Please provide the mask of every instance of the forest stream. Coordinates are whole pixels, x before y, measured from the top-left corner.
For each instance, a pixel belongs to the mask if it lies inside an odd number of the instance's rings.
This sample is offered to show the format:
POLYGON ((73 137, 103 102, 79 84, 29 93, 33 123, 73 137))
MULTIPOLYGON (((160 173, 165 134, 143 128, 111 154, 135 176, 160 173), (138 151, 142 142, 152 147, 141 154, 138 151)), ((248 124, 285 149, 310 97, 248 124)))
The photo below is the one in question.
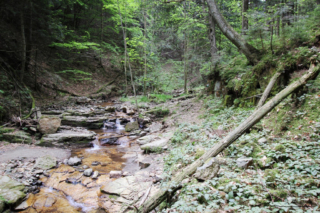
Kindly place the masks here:
MULTIPOLYGON (((103 121, 103 127, 99 129, 92 129, 80 128, 73 125, 73 127, 62 125, 57 134, 76 130, 80 135, 90 133, 95 135, 95 139, 90 142, 79 144, 81 145, 67 143, 71 149, 71 157, 59 163, 57 167, 50 170, 38 172, 38 183, 39 187, 37 193, 29 193, 27 199, 15 209, 21 212, 103 212, 122 212, 139 199, 152 184, 157 182, 157 178, 161 173, 161 167, 158 163, 154 163, 149 167, 150 163, 158 154, 153 154, 152 159, 148 156, 143 156, 143 152, 136 140, 141 136, 145 136, 149 130, 145 127, 141 125, 135 131, 125 132, 125 125, 128 123, 134 123, 135 118, 127 114, 129 110, 120 110, 112 103, 103 103, 97 106, 93 106, 95 110, 108 109, 116 109, 111 113, 107 113, 107 119, 103 121), (143 161, 149 162, 144 165, 143 161)), ((81 106, 79 109, 72 109, 73 114, 82 115, 93 110, 92 106, 86 107, 81 106)), ((57 114, 57 110, 43 112, 50 114, 57 114)), ((97 113, 93 113, 95 117, 87 119, 96 119, 97 113)), ((151 191, 157 191, 155 185, 151 191)), ((72 112, 68 109, 63 112, 72 112)))

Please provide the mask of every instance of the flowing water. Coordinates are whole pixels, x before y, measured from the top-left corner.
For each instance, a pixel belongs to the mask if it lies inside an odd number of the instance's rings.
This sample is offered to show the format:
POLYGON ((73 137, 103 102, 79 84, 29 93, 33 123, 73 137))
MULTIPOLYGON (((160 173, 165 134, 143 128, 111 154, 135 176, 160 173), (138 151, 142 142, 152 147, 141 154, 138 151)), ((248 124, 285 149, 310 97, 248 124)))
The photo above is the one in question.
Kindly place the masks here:
MULTIPOLYGON (((26 204, 33 207, 22 212, 31 212, 32 209, 38 212, 91 212, 96 209, 100 208, 108 208, 108 204, 106 196, 101 194, 100 187, 108 181, 113 181, 109 177, 109 172, 121 170, 131 172, 139 170, 138 164, 135 160, 135 156, 141 151, 139 147, 134 141, 130 139, 129 134, 125 132, 125 128, 120 122, 120 118, 127 115, 123 113, 116 113, 115 129, 106 128, 106 124, 102 129, 92 130, 98 134, 96 138, 93 142, 92 148, 78 148, 72 150, 71 155, 82 158, 82 163, 78 168, 74 168, 67 165, 61 165, 56 169, 50 170, 50 176, 41 178, 43 185, 39 193, 34 195, 30 194, 26 204), (95 180, 90 177, 83 176, 83 166, 85 165, 100 173, 99 177, 95 180), (116 141, 117 145, 105 145, 104 142, 116 141)), ((107 103, 102 106, 111 106, 107 103)))

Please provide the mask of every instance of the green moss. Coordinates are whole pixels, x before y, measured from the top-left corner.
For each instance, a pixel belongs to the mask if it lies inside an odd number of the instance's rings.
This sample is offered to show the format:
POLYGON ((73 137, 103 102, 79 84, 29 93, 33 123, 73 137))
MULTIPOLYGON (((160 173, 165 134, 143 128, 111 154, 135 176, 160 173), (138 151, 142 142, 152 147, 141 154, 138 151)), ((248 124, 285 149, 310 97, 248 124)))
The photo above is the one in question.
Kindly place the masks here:
POLYGON ((266 179, 267 182, 274 182, 276 178, 276 175, 279 174, 279 170, 277 169, 269 169, 265 170, 265 175, 264 175, 266 179))
POLYGON ((224 106, 231 106, 232 104, 232 96, 230 95, 225 95, 223 103, 224 106))
POLYGON ((205 152, 205 150, 201 148, 199 148, 196 150, 195 159, 196 159, 200 158, 205 152))
POLYGON ((288 192, 286 190, 282 189, 278 189, 276 190, 270 190, 270 194, 268 192, 267 197, 267 198, 271 198, 270 195, 271 194, 273 197, 275 201, 281 200, 278 198, 282 198, 283 199, 287 197, 288 196, 288 192))
POLYGON ((0 134, 6 133, 10 133, 14 131, 16 129, 12 128, 2 127, 4 128, 0 128, 0 134))
POLYGON ((277 152, 278 151, 282 153, 284 153, 286 149, 284 145, 280 144, 279 144, 274 148, 277 152))
POLYGON ((257 160, 257 163, 260 168, 267 168, 272 164, 273 160, 272 158, 267 158, 265 159, 261 158, 257 160))

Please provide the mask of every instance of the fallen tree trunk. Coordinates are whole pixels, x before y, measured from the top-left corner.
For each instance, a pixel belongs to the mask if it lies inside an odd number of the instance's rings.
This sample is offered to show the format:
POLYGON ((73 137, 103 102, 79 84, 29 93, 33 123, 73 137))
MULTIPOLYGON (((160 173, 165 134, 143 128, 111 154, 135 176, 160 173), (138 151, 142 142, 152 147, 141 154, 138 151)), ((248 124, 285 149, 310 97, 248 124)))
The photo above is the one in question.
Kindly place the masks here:
POLYGON ((66 93, 72 96, 79 97, 81 96, 79 95, 78 95, 74 93, 70 92, 66 90, 60 89, 54 84, 52 84, 52 86, 46 84, 40 83, 39 84, 41 85, 52 90, 58 91, 59 92, 66 93))
POLYGON ((207 160, 211 157, 215 157, 222 151, 230 145, 243 134, 255 124, 258 122, 269 112, 276 106, 285 98, 297 89, 307 83, 307 81, 314 77, 318 74, 320 70, 320 66, 318 65, 311 64, 310 68, 307 73, 298 80, 294 82, 280 92, 274 97, 259 109, 255 111, 244 121, 235 129, 197 160, 190 165, 185 168, 179 173, 174 177, 172 178, 171 182, 167 184, 169 187, 163 188, 140 207, 139 206, 138 212, 149 212, 158 206, 161 202, 165 200, 169 192, 169 190, 173 191, 180 186, 181 181, 188 176, 193 174, 199 166, 200 167, 207 160))
POLYGON ((275 73, 273 77, 271 79, 261 97, 257 106, 257 110, 258 109, 263 106, 263 105, 268 97, 274 85, 279 77, 280 77, 281 73, 280 72, 276 72, 278 73, 275 73))

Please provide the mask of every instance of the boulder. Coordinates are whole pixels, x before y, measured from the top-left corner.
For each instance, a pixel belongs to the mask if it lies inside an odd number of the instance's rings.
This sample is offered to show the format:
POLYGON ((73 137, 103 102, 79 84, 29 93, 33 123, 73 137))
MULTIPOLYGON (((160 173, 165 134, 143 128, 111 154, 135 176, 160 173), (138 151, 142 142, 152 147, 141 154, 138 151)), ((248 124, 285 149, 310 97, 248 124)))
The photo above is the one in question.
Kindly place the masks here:
POLYGON ((122 171, 110 171, 110 175, 109 173, 110 177, 111 178, 120 178, 122 175, 122 171))
POLYGON ((262 139, 261 137, 258 141, 259 144, 262 144, 267 143, 267 140, 264 136, 262 139))
POLYGON ((24 185, 14 180, 7 176, 1 176, 0 174, 0 212, 6 203, 6 205, 16 205, 18 204, 24 199, 25 195, 24 191, 25 187, 24 185))
POLYGON ((4 133, 3 134, 3 139, 6 141, 13 143, 19 143, 30 144, 32 143, 32 139, 29 133, 22 131, 14 131, 16 132, 4 133))
POLYGON ((143 145, 151 142, 155 140, 156 139, 161 139, 157 136, 153 135, 149 135, 142 137, 137 140, 137 142, 141 145, 143 145))
POLYGON ((90 167, 89 169, 86 169, 83 174, 85 176, 90 177, 93 171, 90 167))
POLYGON ((68 130, 63 131, 58 133, 44 135, 41 139, 40 143, 37 145, 48 146, 53 146, 62 147, 66 145, 66 143, 80 145, 78 144, 83 144, 87 145, 90 141, 94 140, 96 136, 96 132, 84 130, 80 132, 68 130))
POLYGON ((62 125, 66 125, 78 127, 86 127, 92 129, 98 129, 102 127, 103 127, 103 123, 109 118, 104 116, 100 117, 94 117, 76 116, 63 116, 62 121, 62 125))
POLYGON ((249 157, 241 157, 236 160, 237 166, 241 168, 246 169, 248 168, 248 166, 252 165, 253 161, 253 158, 249 157))
POLYGON ((39 131, 43 134, 51 134, 56 133, 61 124, 61 119, 59 117, 49 116, 42 116, 39 121, 39 125, 38 127, 39 131))
POLYGON ((92 179, 97 179, 98 178, 99 172, 98 171, 94 171, 93 176, 92 174, 92 179))
POLYGON ((130 132, 134 130, 138 130, 139 129, 139 125, 137 121, 133 122, 131 122, 126 124, 125 129, 126 132, 130 132))
POLYGON ((117 137, 112 137, 114 138, 106 138, 100 139, 100 145, 104 146, 105 145, 119 145, 121 144, 117 137))
POLYGON ((79 104, 83 104, 90 103, 91 99, 86 97, 79 97, 76 99, 76 103, 79 104))
POLYGON ((75 156, 76 157, 71 157, 68 161, 68 165, 71 166, 73 166, 80 165, 82 161, 81 159, 75 156))
POLYGON ((197 170, 194 176, 197 179, 202 181, 209 180, 217 176, 218 173, 220 168, 219 161, 215 158, 211 158, 207 160, 203 166, 197 168, 197 170))
POLYGON ((115 112, 116 110, 117 109, 113 106, 107 106, 105 109, 105 111, 110 112, 115 112))
POLYGON ((120 196, 126 199, 131 200, 137 201, 145 192, 150 186, 152 184, 151 180, 150 182, 143 182, 141 181, 142 177, 138 176, 139 177, 133 176, 128 176, 126 177, 120 178, 116 180, 107 183, 101 187, 101 191, 104 193, 112 195, 120 196))
POLYGON ((168 141, 167 139, 161 139, 150 143, 148 143, 142 146, 141 147, 142 150, 150 152, 161 152, 166 145, 167 145, 168 141))
POLYGON ((163 125, 161 123, 157 122, 156 123, 152 123, 149 127, 150 134, 151 133, 160 131, 163 127, 163 125))
POLYGON ((45 170, 50 169, 56 166, 57 162, 57 159, 54 157, 50 155, 46 155, 46 156, 39 157, 36 161, 35 166, 33 167, 45 170))

